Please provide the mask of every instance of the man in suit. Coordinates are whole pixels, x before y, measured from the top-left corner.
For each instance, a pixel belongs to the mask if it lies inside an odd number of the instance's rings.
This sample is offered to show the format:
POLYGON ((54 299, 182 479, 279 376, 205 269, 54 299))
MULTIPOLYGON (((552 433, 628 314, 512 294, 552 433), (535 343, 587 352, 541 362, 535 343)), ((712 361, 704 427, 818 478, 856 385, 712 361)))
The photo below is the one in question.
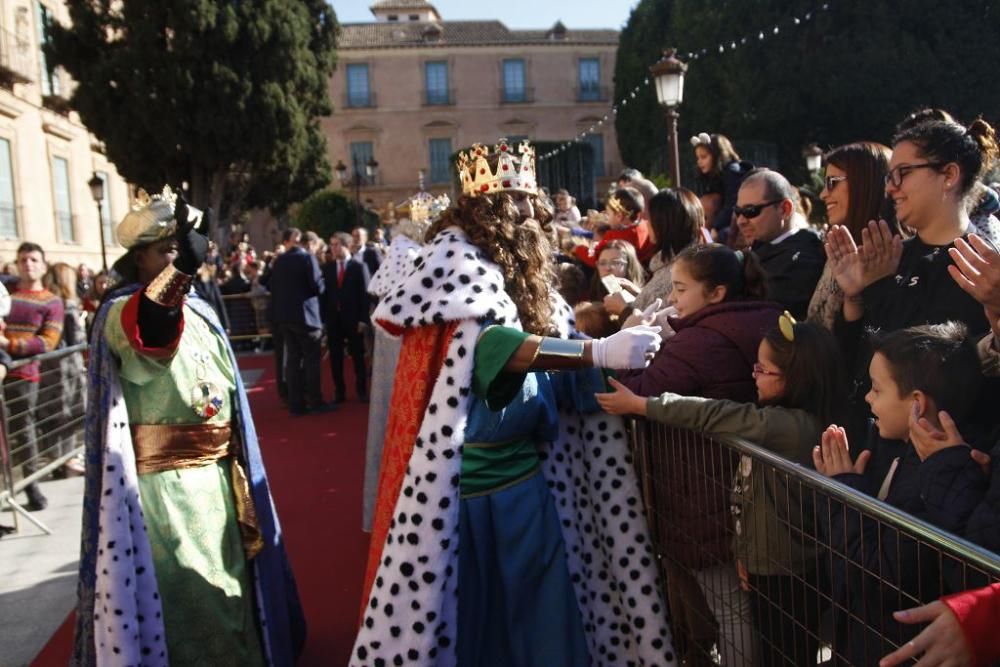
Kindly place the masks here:
MULTIPOLYGON (((284 340, 281 329, 275 319, 274 297, 268 299, 265 314, 270 327, 275 365, 276 383, 280 401, 287 407, 288 401, 288 390, 284 367, 284 340)), ((295 228, 290 228, 283 231, 281 244, 277 247, 278 253, 267 266, 260 278, 260 283, 270 294, 271 286, 270 280, 273 273, 273 267, 278 257, 297 245, 301 239, 301 231, 295 228)))
POLYGON ((288 238, 301 238, 302 242, 292 246, 273 261, 269 283, 274 320, 284 339, 284 371, 288 389, 289 410, 294 415, 328 411, 334 406, 323 401, 320 383, 321 342, 323 330, 320 308, 320 300, 324 293, 324 281, 315 253, 319 245, 319 238, 312 232, 302 233, 293 228, 285 232, 288 238))
POLYGON ((364 345, 364 337, 371 325, 367 288, 370 277, 367 266, 357 258, 352 258, 350 253, 351 237, 342 231, 331 236, 329 246, 332 258, 323 268, 326 291, 324 301, 324 313, 333 379, 336 389, 336 402, 343 402, 347 396, 343 370, 345 345, 353 361, 357 394, 361 401, 368 401, 364 345))
POLYGON ((366 228, 362 227, 355 227, 351 233, 351 238, 350 251, 354 259, 363 262, 368 270, 369 276, 374 275, 378 268, 382 260, 381 255, 374 245, 368 243, 368 232, 366 228))

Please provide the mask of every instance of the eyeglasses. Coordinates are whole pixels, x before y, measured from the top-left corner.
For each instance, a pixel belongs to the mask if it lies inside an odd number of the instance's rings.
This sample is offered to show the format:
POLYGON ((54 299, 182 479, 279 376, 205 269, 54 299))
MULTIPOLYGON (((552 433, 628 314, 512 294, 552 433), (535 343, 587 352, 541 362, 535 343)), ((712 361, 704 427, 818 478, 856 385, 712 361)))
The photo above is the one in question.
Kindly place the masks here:
POLYGON ((783 374, 781 372, 766 370, 759 362, 753 364, 753 376, 756 377, 761 375, 768 376, 780 376, 783 374))
POLYGON ((938 169, 947 163, 935 162, 928 162, 926 163, 911 165, 900 165, 888 171, 884 177, 885 185, 891 185, 898 188, 902 185, 903 180, 908 174, 917 169, 924 168, 938 169))
POLYGON ((733 209, 733 214, 738 217, 741 216, 746 219, 753 219, 759 216, 765 208, 778 204, 784 201, 784 199, 780 199, 758 204, 750 205, 742 207, 736 206, 733 209))
POLYGON ((826 191, 831 192, 839 183, 847 180, 847 176, 826 176, 824 179, 824 186, 826 191))
POLYGON ((622 268, 627 265, 627 261, 622 259, 615 259, 613 260, 602 260, 597 262, 597 266, 600 268, 622 268))

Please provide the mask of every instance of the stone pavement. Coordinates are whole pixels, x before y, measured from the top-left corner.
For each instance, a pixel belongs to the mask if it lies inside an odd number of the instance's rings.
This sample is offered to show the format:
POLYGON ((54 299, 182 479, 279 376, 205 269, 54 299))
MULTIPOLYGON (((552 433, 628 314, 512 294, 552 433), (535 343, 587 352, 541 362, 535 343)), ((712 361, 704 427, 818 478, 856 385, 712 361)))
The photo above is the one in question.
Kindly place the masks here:
MULTIPOLYGON (((0 541, 0 667, 20 667, 28 665, 64 621, 75 605, 83 490, 83 477, 43 482, 42 489, 49 501, 48 509, 34 514, 54 532, 48 536, 23 518, 19 518, 20 533, 5 535, 0 541)), ((13 525, 13 515, 9 510, 0 512, 0 524, 13 525)))
MULTIPOLYGON (((27 667, 75 607, 82 509, 83 477, 62 480, 42 482, 42 489, 49 501, 48 509, 34 514, 54 532, 48 536, 23 518, 19 518, 21 532, 4 536, 0 541, 0 667, 27 667)), ((247 369, 241 371, 248 390, 258 381, 264 371, 257 369, 247 369)), ((15 520, 9 510, 0 512, 0 524, 11 526, 15 520)), ((22 493, 19 500, 25 501, 22 493)))

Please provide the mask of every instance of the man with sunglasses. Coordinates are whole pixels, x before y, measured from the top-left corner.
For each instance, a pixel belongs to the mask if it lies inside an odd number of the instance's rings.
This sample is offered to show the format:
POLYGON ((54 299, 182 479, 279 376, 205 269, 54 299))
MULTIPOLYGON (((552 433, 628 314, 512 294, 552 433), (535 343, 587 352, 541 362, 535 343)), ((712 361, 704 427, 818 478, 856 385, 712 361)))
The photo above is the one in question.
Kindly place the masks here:
POLYGON ((822 243, 818 235, 808 227, 804 217, 796 210, 796 193, 786 178, 780 173, 761 167, 750 172, 742 183, 733 212, 734 220, 765 272, 768 298, 781 304, 798 319, 805 319, 810 299, 824 268, 825 256, 822 243))

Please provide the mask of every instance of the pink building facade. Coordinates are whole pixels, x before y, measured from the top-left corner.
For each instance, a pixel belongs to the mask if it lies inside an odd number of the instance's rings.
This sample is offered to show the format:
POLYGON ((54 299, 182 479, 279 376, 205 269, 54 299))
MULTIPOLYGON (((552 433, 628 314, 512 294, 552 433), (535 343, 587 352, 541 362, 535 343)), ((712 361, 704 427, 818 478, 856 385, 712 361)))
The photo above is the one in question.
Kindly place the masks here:
MULTIPOLYGON (((372 7, 375 22, 343 25, 338 48, 338 66, 330 85, 335 112, 323 121, 331 162, 361 173, 360 199, 378 208, 404 199, 416 190, 421 172, 428 191, 453 194, 448 160, 452 153, 475 142, 492 143, 500 137, 538 141, 566 141, 585 133, 596 154, 597 191, 602 191, 622 167, 613 127, 606 123, 591 134, 587 131, 610 111, 618 33, 613 30, 567 30, 560 22, 548 30, 511 30, 498 21, 446 21, 425 0, 381 0, 372 7), (365 165, 374 159, 378 164, 377 177, 369 179, 365 165)), ((347 186, 350 196, 354 196, 354 185, 347 186)))

